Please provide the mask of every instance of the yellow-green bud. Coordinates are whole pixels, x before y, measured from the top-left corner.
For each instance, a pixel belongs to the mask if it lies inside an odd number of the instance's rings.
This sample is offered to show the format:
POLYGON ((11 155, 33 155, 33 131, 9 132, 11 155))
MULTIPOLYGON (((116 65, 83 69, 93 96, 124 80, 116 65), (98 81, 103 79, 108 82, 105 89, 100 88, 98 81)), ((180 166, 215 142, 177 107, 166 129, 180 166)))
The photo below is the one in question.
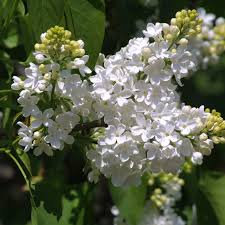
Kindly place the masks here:
POLYGON ((186 38, 182 38, 179 42, 180 45, 187 45, 188 44, 188 40, 186 38))

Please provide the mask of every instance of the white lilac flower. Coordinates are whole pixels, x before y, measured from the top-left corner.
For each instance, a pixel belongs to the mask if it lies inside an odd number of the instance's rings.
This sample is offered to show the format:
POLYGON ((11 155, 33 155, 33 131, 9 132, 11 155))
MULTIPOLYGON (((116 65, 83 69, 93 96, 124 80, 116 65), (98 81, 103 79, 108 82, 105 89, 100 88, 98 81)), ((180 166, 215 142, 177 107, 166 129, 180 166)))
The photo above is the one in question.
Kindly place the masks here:
POLYGON ((31 127, 34 128, 39 128, 42 124, 47 127, 53 122, 50 118, 54 115, 54 111, 51 107, 50 109, 47 109, 42 113, 40 110, 37 115, 35 115, 33 120, 31 124, 31 127))
POLYGON ((159 143, 154 141, 152 143, 148 142, 144 144, 144 149, 147 150, 147 159, 149 160, 153 160, 158 157, 156 156, 158 155, 160 150, 159 147, 159 143))
POLYGON ((137 125, 130 128, 132 135, 135 135, 133 136, 137 137, 139 136, 143 142, 147 142, 148 140, 153 138, 154 136, 154 132, 152 128, 152 121, 150 119, 146 119, 144 115, 140 113, 139 112, 136 116, 136 121, 137 125))
POLYGON ((192 108, 189 106, 183 106, 180 114, 178 117, 176 125, 176 128, 181 131, 181 134, 185 136, 192 134, 199 133, 204 127, 208 114, 204 112, 204 106, 202 106, 199 108, 192 108))
POLYGON ((206 10, 203 8, 198 8, 198 10, 199 18, 200 18, 202 19, 204 24, 209 26, 213 26, 213 22, 215 19, 215 15, 211 13, 206 13, 206 10))
POLYGON ((80 58, 76 58, 70 65, 71 68, 74 69, 78 69, 80 73, 84 78, 85 74, 90 74, 91 72, 90 68, 86 66, 87 60, 88 62, 89 57, 88 55, 84 55, 84 56, 80 58))
POLYGON ((144 68, 144 72, 148 75, 149 81, 150 79, 151 84, 155 85, 159 85, 160 83, 160 81, 166 81, 170 80, 173 74, 169 71, 164 69, 166 65, 164 60, 159 58, 159 59, 150 58, 148 62, 149 62, 149 64, 148 66, 144 68))
POLYGON ((147 47, 148 47, 149 43, 149 39, 147 38, 134 38, 130 40, 126 48, 126 51, 124 53, 126 57, 126 58, 130 59, 134 59, 134 56, 140 56, 142 54, 142 50, 147 47))
POLYGON ((71 132, 71 128, 70 128, 73 122, 74 121, 69 121, 63 120, 59 123, 55 122, 51 123, 49 127, 48 128, 48 135, 45 136, 44 140, 52 146, 53 148, 62 150, 64 147, 64 143, 69 144, 71 145, 74 141, 74 138, 70 135, 68 134, 71 132), (62 124, 62 122, 65 122, 65 124, 62 124))
POLYGON ((163 58, 161 59, 167 58, 169 57, 171 53, 170 53, 168 49, 169 49, 169 43, 166 41, 161 41, 157 42, 154 42, 149 45, 149 48, 151 53, 154 58, 163 58))
POLYGON ((34 95, 32 95, 30 91, 25 89, 26 90, 21 91, 20 96, 18 99, 18 103, 23 107, 22 110, 24 117, 26 117, 32 115, 37 115, 39 112, 39 110, 36 104, 38 103, 39 99, 39 97, 34 95))
POLYGON ((149 38, 150 37, 154 38, 156 40, 162 38, 162 24, 158 23, 154 24, 153 23, 149 23, 148 25, 147 23, 147 27, 146 30, 143 31, 143 34, 147 37, 149 38))
MULTIPOLYGON (((70 33, 57 26, 51 29, 41 36, 42 43, 35 45, 37 64, 31 64, 25 71, 25 80, 15 77, 13 87, 16 91, 22 88, 18 102, 22 107, 23 117, 31 116, 31 126, 19 132, 21 137, 20 144, 24 146, 26 150, 35 147, 34 153, 38 155, 44 152, 51 155, 50 149, 63 149, 66 144, 73 144, 74 139, 71 133, 78 123, 101 118, 105 123, 104 134, 99 139, 95 149, 87 151, 87 156, 91 163, 93 169, 88 176, 90 180, 97 181, 100 174, 104 174, 116 186, 138 185, 141 181, 141 176, 146 172, 178 172, 182 164, 187 158, 191 158, 193 162, 200 163, 203 155, 209 155, 214 145, 209 137, 205 138, 202 132, 209 114, 205 112, 204 107, 194 108, 182 104, 176 88, 177 84, 181 85, 181 78, 186 77, 199 66, 204 58, 202 50, 208 43, 202 44, 200 49, 193 48, 193 43, 202 42, 202 38, 185 36, 187 39, 176 41, 179 30, 173 19, 171 24, 149 23, 144 33, 145 37, 131 39, 128 44, 115 54, 105 58, 101 65, 96 65, 95 70, 96 74, 87 80, 85 74, 91 74, 91 70, 86 66, 89 56, 84 54, 83 41, 71 41, 68 37, 70 33), (59 42, 59 46, 52 46, 48 39, 59 42), (56 59, 56 54, 51 55, 54 48, 60 57, 56 59), (61 34, 56 41, 54 34, 61 34), (42 147, 46 145, 46 152, 42 147), (27 130, 31 130, 30 134, 27 130)), ((209 36, 214 37, 207 27, 204 32, 209 36)))
POLYGON ((24 151, 26 152, 30 150, 32 147, 33 149, 33 131, 32 129, 21 122, 16 123, 21 127, 18 131, 18 134, 21 139, 19 141, 19 145, 23 146, 24 147, 24 151))
POLYGON ((24 85, 24 82, 21 80, 22 79, 16 76, 13 76, 13 81, 14 81, 12 85, 11 86, 12 89, 15 90, 19 90, 23 89, 24 85))
POLYGON ((168 146, 172 141, 172 143, 176 143, 180 138, 180 136, 175 130, 175 126, 172 124, 169 123, 165 124, 160 124, 156 131, 155 137, 156 141, 157 141, 162 145, 160 146, 165 147, 168 146))
POLYGON ((203 155, 199 152, 194 152, 191 159, 194 164, 201 165, 203 161, 203 155))
POLYGON ((44 91, 47 85, 46 81, 42 75, 42 73, 40 71, 38 66, 32 63, 31 63, 29 68, 27 68, 25 69, 25 73, 26 79, 24 81, 24 87, 25 89, 29 89, 30 91, 34 91, 38 93, 40 93, 44 91))
POLYGON ((91 182, 97 183, 99 179, 99 172, 96 168, 96 170, 92 170, 88 175, 88 180, 91 182))
POLYGON ((189 75, 196 67, 195 58, 189 50, 183 45, 173 45, 172 50, 170 47, 171 43, 167 40, 163 40, 162 25, 158 23, 155 25, 149 23, 145 32, 145 38, 135 38, 129 41, 128 45, 123 48, 114 55, 104 59, 103 66, 96 66, 95 70, 96 74, 90 78, 93 88, 92 94, 95 100, 95 110, 99 118, 104 117, 104 121, 108 126, 105 130, 105 134, 98 142, 95 154, 87 154, 93 165, 93 170, 97 169, 107 177, 111 177, 113 184, 117 186, 133 184, 132 182, 138 183, 143 173, 147 171, 158 172, 162 171, 171 172, 177 172, 187 157, 191 158, 198 148, 202 149, 203 154, 209 154, 212 146, 208 140, 200 141, 198 137, 204 127, 208 114, 204 112, 204 107, 194 108, 182 105, 174 83, 173 78, 181 85, 180 79, 189 75), (151 44, 147 37, 153 37, 155 41, 151 44), (192 135, 191 140, 189 135, 192 135))
POLYGON ((124 142, 124 140, 126 140, 125 136, 122 135, 124 132, 126 128, 127 127, 122 124, 121 124, 116 127, 112 125, 109 125, 106 129, 106 134, 105 143, 108 145, 112 145, 116 143, 116 142, 119 143, 119 144, 124 142))
POLYGON ((38 63, 42 63, 48 60, 48 58, 43 54, 36 52, 35 51, 34 55, 37 62, 38 63))
POLYGON ((35 156, 38 156, 42 154, 43 153, 44 153, 49 156, 53 156, 53 151, 51 147, 47 144, 44 142, 42 142, 38 144, 36 148, 35 148, 33 153, 34 153, 35 156))
POLYGON ((20 123, 21 127, 18 132, 20 138, 19 143, 25 150, 34 149, 33 153, 38 156, 44 153, 50 156, 53 155, 53 150, 58 149, 63 149, 66 144, 70 145, 74 143, 74 138, 71 133, 76 125, 81 121, 87 121, 96 119, 96 115, 92 111, 93 100, 90 91, 90 86, 87 80, 84 79, 85 74, 90 74, 91 70, 86 65, 90 56, 84 54, 84 43, 80 40, 76 41, 70 40, 71 33, 65 30, 61 27, 56 26, 41 35, 41 44, 36 44, 34 53, 35 59, 35 63, 30 63, 29 67, 25 68, 25 72, 24 76, 18 77, 14 76, 13 79, 12 89, 17 90, 21 90, 19 95, 18 102, 22 108, 23 117, 28 117, 27 120, 30 124, 28 127, 20 123), (74 69, 76 69, 76 73, 74 75, 74 69), (51 45, 57 42, 57 44, 51 45))
POLYGON ((69 132, 72 131, 72 130, 76 124, 78 124, 80 120, 80 117, 72 112, 68 111, 69 112, 62 113, 57 115, 56 120, 55 120, 57 123, 59 127, 60 128, 69 132))
POLYGON ((195 66, 193 55, 190 52, 186 50, 186 47, 180 46, 179 46, 176 51, 176 52, 171 55, 171 63, 172 61, 171 68, 172 70, 175 75, 176 81, 177 81, 180 86, 181 84, 180 79, 186 76, 190 70, 196 69, 195 68, 196 64, 195 66))

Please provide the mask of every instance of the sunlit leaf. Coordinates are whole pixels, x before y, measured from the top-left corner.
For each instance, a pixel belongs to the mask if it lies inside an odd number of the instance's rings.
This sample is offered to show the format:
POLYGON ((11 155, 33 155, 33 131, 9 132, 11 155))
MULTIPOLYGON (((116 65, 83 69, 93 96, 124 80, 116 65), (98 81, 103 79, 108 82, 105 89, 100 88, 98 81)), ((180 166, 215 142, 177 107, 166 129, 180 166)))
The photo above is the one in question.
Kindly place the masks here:
POLYGON ((65 10, 65 14, 67 27, 72 33, 74 38, 83 40, 85 44, 85 48, 86 52, 90 57, 89 65, 93 67, 97 60, 99 52, 100 53, 102 46, 104 35, 105 25, 104 2, 100 0, 66 0, 65 10))
POLYGON ((29 21, 29 25, 32 29, 35 35, 36 41, 38 41, 40 37, 40 35, 52 26, 58 25, 62 19, 64 12, 64 1, 62 0, 34 0, 28 0, 28 5, 29 21))

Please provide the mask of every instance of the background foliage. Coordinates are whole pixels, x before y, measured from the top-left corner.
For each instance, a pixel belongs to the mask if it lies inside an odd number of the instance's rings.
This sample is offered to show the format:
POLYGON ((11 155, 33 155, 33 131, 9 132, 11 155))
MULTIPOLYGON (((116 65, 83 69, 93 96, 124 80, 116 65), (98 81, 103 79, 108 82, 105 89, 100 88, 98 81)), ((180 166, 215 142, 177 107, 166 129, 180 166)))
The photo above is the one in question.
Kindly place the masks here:
MULTIPOLYGON (((70 150, 57 154, 52 158, 42 156, 38 158, 22 153, 21 149, 14 149, 13 143, 16 132, 14 122, 19 116, 19 109, 16 102, 16 95, 10 89, 11 78, 13 74, 23 74, 24 65, 28 64, 32 56, 33 45, 39 40, 40 35, 50 27, 56 25, 64 26, 72 32, 74 38, 84 40, 87 52, 91 57, 90 65, 93 69, 99 53, 111 54, 127 43, 129 39, 139 34, 142 27, 150 18, 154 21, 168 22, 177 10, 189 7, 202 7, 218 16, 225 16, 225 2, 220 0, 191 0, 160 0, 156 12, 154 7, 144 5, 145 0, 107 0, 104 4, 103 0, 2 0, 0 6, 0 74, 1 78, 0 87, 0 109, 3 113, 0 132, 0 147, 6 147, 13 149, 13 153, 6 155, 0 154, 0 224, 7 225, 24 225, 28 224, 39 225, 51 224, 70 225, 95 225, 112 224, 112 218, 110 214, 110 209, 113 204, 117 205, 125 218, 129 221, 131 225, 135 225, 142 213, 146 190, 145 182, 140 188, 120 189, 114 188, 103 179, 98 185, 88 184, 86 174, 85 151, 82 144, 83 139, 77 141, 70 150), (19 171, 16 165, 15 161, 23 164, 19 171), (22 170, 28 183, 25 183, 20 171, 22 170), (32 197, 30 202, 29 188, 32 197)), ((188 175, 184 175, 185 181, 184 196, 180 206, 183 211, 183 216, 190 219, 189 224, 193 224, 193 217, 197 214, 198 225, 225 225, 225 150, 224 146, 217 146, 210 157, 205 158, 205 164, 188 175)), ((182 93, 182 97, 185 102, 194 106, 199 106, 203 104, 211 108, 215 108, 225 116, 225 106, 223 102, 225 95, 225 57, 222 57, 220 63, 203 71, 199 71, 186 81, 182 93)))

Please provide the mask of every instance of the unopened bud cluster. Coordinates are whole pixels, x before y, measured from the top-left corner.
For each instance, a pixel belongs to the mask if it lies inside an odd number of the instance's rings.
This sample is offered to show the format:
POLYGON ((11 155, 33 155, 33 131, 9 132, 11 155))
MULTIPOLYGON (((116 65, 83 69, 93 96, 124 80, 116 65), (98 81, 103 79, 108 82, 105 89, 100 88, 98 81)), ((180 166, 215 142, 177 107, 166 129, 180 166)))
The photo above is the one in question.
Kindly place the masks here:
POLYGON ((195 9, 193 10, 186 10, 178 11, 176 14, 176 18, 172 18, 171 20, 171 24, 178 27, 180 31, 180 34, 184 36, 184 37, 195 36, 201 32, 201 27, 202 21, 203 20, 198 18, 198 14, 196 10, 195 9))
POLYGON ((62 27, 57 26, 50 28, 47 32, 41 35, 41 43, 39 44, 35 44, 35 49, 36 51, 49 56, 59 61, 65 57, 69 57, 70 59, 78 57, 82 57, 85 53, 85 51, 83 48, 84 44, 83 41, 79 40, 77 41, 71 40, 71 32, 67 30, 66 30, 62 27))
POLYGON ((206 127, 205 127, 204 131, 208 134, 215 144, 225 144, 225 120, 221 117, 221 113, 220 113, 215 110, 213 110, 210 112, 210 109, 206 109, 207 113, 208 111, 210 114, 206 123, 206 127))
POLYGON ((165 24, 163 25, 164 39, 165 39, 175 44, 187 45, 188 44, 188 40, 190 37, 194 37, 201 32, 201 28, 202 20, 198 18, 198 14, 196 10, 183 10, 176 13, 176 17, 171 19, 171 25, 165 24))

